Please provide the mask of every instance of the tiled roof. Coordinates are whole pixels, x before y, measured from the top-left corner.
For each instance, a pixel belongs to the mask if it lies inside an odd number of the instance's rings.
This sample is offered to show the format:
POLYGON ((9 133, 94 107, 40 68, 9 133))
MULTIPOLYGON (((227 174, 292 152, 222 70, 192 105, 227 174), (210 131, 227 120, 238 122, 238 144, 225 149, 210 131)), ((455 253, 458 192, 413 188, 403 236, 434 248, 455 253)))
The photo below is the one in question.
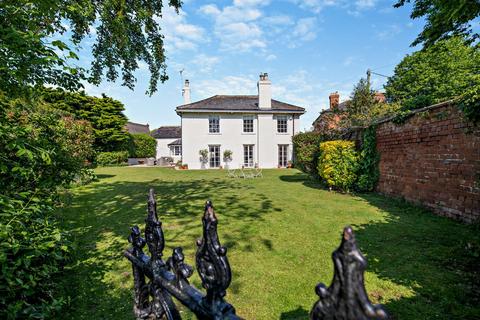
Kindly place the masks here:
MULTIPOLYGON (((216 95, 209 98, 192 103, 183 105, 177 107, 177 112, 187 111, 204 110, 235 111, 262 111, 266 110, 258 108, 258 95, 216 95)), ((304 113, 305 109, 301 107, 282 102, 272 99, 271 102, 272 106, 271 111, 287 111, 304 113)))
POLYGON ((179 126, 162 126, 157 129, 153 130, 151 134, 154 138, 158 139, 175 138, 181 138, 181 127, 179 126))
POLYGON ((149 134, 150 132, 149 126, 147 123, 146 125, 137 123, 129 122, 127 122, 126 127, 127 131, 132 134, 140 133, 144 133, 149 134))
POLYGON ((172 142, 168 144, 168 146, 173 145, 182 145, 182 139, 179 139, 175 140, 172 142))

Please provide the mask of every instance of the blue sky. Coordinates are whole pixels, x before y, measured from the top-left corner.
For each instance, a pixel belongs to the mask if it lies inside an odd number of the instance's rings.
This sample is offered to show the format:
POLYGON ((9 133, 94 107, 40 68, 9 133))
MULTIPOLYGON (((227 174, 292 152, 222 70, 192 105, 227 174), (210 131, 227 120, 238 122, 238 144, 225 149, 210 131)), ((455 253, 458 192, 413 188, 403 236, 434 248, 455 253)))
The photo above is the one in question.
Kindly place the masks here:
MULTIPOLYGON (((158 91, 151 97, 145 94, 149 77, 146 66, 142 63, 137 75, 137 84, 135 92, 123 87, 119 83, 104 82, 98 87, 86 84, 85 89, 89 94, 96 95, 104 93, 124 103, 129 121, 149 124, 151 129, 164 125, 180 125, 180 119, 173 109, 182 103, 180 70, 184 69, 183 76, 191 82, 193 102, 217 94, 257 94, 256 83, 260 72, 268 72, 272 82, 273 98, 305 107, 307 112, 301 119, 303 129, 309 129, 320 111, 327 107, 329 92, 339 91, 342 100, 348 98, 353 86, 365 73, 368 68, 378 73, 391 75, 394 67, 406 54, 417 49, 409 47, 424 25, 424 21, 409 19, 411 6, 395 9, 391 6, 397 1, 381 0, 249 0, 207 1, 185 0, 179 15, 166 6, 161 23, 165 37, 169 81, 159 85, 158 91)), ((91 59, 88 38, 80 55, 80 64, 87 64, 91 59)), ((373 76, 373 87, 381 90, 386 78, 373 76)))

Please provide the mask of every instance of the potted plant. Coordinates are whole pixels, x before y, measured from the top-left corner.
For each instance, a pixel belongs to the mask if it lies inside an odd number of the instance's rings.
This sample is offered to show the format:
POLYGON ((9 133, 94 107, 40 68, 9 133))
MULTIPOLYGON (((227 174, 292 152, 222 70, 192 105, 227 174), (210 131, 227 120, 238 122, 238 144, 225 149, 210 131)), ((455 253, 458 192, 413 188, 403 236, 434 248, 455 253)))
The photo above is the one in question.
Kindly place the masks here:
POLYGON ((199 149, 200 160, 202 169, 204 169, 206 168, 206 164, 208 161, 208 150, 206 149, 201 149, 200 151, 199 149))
POLYGON ((230 150, 224 150, 223 155, 224 160, 225 164, 225 169, 228 169, 229 167, 229 163, 232 159, 233 152, 230 150))
POLYGON ((287 166, 287 168, 293 168, 293 162, 292 161, 288 161, 287 166))

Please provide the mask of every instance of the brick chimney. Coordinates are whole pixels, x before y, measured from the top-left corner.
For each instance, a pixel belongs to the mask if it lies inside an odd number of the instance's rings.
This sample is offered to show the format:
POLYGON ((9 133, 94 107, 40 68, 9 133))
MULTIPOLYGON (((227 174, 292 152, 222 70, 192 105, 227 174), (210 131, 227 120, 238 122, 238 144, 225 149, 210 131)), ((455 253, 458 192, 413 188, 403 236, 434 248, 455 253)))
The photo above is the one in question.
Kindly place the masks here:
POLYGON ((374 97, 374 99, 378 102, 382 103, 386 101, 386 97, 385 97, 384 93, 380 92, 375 92, 374 97))
POLYGON ((335 108, 338 106, 339 102, 340 95, 339 95, 338 91, 335 92, 330 94, 329 97, 329 108, 333 110, 335 108))
POLYGON ((260 74, 260 78, 257 84, 258 90, 258 102, 259 108, 266 109, 271 109, 271 83, 266 72, 262 74, 260 74))
POLYGON ((185 80, 184 86, 182 90, 182 95, 184 100, 184 104, 189 104, 191 103, 190 90, 189 83, 189 79, 185 80))

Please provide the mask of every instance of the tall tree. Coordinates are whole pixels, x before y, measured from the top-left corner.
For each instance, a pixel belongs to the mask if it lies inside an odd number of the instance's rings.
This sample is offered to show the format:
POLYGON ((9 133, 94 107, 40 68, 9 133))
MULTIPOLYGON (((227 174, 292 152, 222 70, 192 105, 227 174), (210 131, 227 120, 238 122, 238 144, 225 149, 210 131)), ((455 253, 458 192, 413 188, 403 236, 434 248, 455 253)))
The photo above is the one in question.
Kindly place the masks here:
POLYGON ((468 45, 460 36, 446 40, 442 40, 431 46, 407 56, 396 66, 393 76, 389 78, 385 86, 387 97, 391 100, 401 103, 405 109, 414 109, 424 107, 436 103, 455 98, 459 98, 467 113, 471 113, 473 118, 479 112, 478 101, 480 97, 480 50, 468 45))
MULTIPOLYGON (((163 0, 131 0, 127 1, 111 0, 2 0, 0 4, 0 90, 11 94, 20 93, 32 86, 42 87, 45 83, 69 89, 77 89, 81 87, 81 80, 86 79, 94 84, 99 84, 103 76, 110 81, 116 81, 120 72, 123 85, 133 89, 136 81, 134 72, 138 67, 138 61, 144 61, 149 67, 151 77, 148 91, 151 95, 156 89, 159 79, 162 83, 167 80, 163 36, 160 31, 159 20, 162 16, 163 0), (87 35, 96 35, 92 51, 93 58, 91 71, 87 72, 73 63, 78 59, 76 52, 81 42, 87 35)), ((181 6, 181 0, 169 0, 168 4, 178 10, 181 6)))
POLYGON ((125 129, 127 118, 123 113, 124 109, 124 105, 119 101, 104 95, 100 98, 86 95, 83 91, 78 93, 74 93, 66 92, 60 89, 46 89, 43 93, 43 98, 45 102, 49 103, 52 107, 66 111, 72 114, 78 119, 87 120, 92 126, 95 140, 93 146, 96 151, 112 151, 127 150, 129 141, 129 136, 125 129))
POLYGON ((426 21, 425 27, 412 44, 414 46, 418 44, 422 44, 427 47, 432 45, 441 40, 460 35, 464 37, 471 43, 479 38, 479 34, 473 31, 470 22, 480 16, 480 0, 400 0, 393 6, 397 8, 403 6, 407 3, 413 2, 413 9, 410 18, 415 19, 425 17, 426 21))

